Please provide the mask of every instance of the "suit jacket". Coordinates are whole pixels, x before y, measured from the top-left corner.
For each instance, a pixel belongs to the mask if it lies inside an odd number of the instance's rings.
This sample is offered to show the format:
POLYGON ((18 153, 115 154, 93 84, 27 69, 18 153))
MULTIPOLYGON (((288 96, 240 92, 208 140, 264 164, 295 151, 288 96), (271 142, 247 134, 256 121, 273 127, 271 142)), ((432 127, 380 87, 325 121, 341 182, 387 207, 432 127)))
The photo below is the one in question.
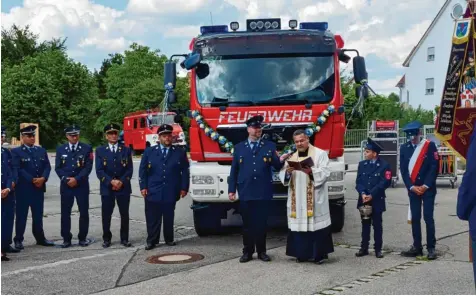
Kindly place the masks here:
POLYGON ((462 182, 459 188, 458 194, 457 205, 457 214, 460 219, 469 221, 470 234, 473 241, 476 241, 476 212, 475 208, 476 202, 476 128, 472 132, 471 142, 468 151, 466 159, 466 170, 463 176, 462 182))
POLYGON ((61 181, 60 190, 61 194, 75 193, 84 194, 89 194, 89 176, 92 170, 93 160, 93 155, 92 148, 90 145, 79 142, 76 145, 75 153, 71 151, 68 143, 59 146, 56 151, 55 170, 61 181), (73 177, 77 180, 78 184, 76 187, 72 188, 67 185, 68 177, 73 177))
POLYGON ((391 167, 385 160, 378 158, 374 164, 367 160, 361 161, 358 166, 356 182, 356 189, 359 195, 358 200, 357 208, 363 205, 362 193, 372 196, 371 204, 372 206, 372 210, 376 212, 382 212, 386 211, 386 204, 385 200, 386 196, 385 191, 391 184, 392 180, 391 167))
POLYGON ((168 153, 164 157, 160 144, 152 147, 148 147, 145 151, 142 157, 139 169, 139 184, 141 190, 147 189, 148 193, 146 199, 153 202, 163 202, 172 203, 176 202, 179 197, 181 190, 188 192, 190 175, 188 158, 185 150, 174 146, 169 147, 168 153))
POLYGON ((18 183, 16 187, 17 197, 23 196, 34 195, 40 192, 46 192, 46 181, 47 183, 51 171, 51 167, 46 150, 39 146, 34 146, 28 149, 26 145, 22 145, 11 150, 12 154, 12 161, 13 169, 18 171, 18 183), (37 188, 33 183, 33 178, 39 178, 44 176, 45 180, 42 188, 37 188))
POLYGON ((109 149, 109 144, 98 147, 96 150, 96 172, 97 176, 100 181, 100 195, 129 195, 132 193, 131 188, 131 180, 133 173, 133 163, 131 149, 122 145, 118 145, 117 151, 114 153, 109 149), (119 191, 113 191, 111 183, 114 179, 120 180, 123 184, 123 185, 119 191))
POLYGON ((416 179, 415 183, 413 184, 410 178, 410 173, 408 168, 410 160, 415 150, 411 142, 406 143, 401 145, 400 150, 400 170, 404 183, 408 190, 410 195, 418 196, 409 190, 413 185, 420 186, 425 185, 429 187, 424 195, 436 195, 437 191, 436 186, 436 180, 438 173, 438 159, 439 161, 438 151, 434 142, 430 142, 427 152, 424 156, 424 160, 416 179))
POLYGON ((235 193, 238 188, 239 199, 244 201, 251 200, 271 200, 273 196, 273 175, 272 168, 279 172, 283 165, 276 153, 276 146, 273 142, 269 142, 264 140, 260 140, 254 154, 247 140, 236 145, 234 151, 228 184, 228 193, 235 193))

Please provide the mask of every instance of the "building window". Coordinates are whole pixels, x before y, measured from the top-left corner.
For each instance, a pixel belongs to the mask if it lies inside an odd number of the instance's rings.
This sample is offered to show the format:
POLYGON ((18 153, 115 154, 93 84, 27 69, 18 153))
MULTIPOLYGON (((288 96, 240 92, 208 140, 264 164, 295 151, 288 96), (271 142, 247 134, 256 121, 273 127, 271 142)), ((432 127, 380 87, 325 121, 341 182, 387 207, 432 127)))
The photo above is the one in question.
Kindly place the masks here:
POLYGON ((137 129, 138 124, 137 123, 137 119, 134 119, 134 129, 137 129))
POLYGON ((433 95, 434 93, 434 78, 427 78, 426 81, 426 87, 425 94, 428 95, 433 95))
POLYGON ((140 128, 145 128, 146 124, 146 120, 145 117, 141 117, 140 120, 140 128))
POLYGON ((435 47, 428 47, 427 54, 427 61, 434 61, 435 59, 435 47))

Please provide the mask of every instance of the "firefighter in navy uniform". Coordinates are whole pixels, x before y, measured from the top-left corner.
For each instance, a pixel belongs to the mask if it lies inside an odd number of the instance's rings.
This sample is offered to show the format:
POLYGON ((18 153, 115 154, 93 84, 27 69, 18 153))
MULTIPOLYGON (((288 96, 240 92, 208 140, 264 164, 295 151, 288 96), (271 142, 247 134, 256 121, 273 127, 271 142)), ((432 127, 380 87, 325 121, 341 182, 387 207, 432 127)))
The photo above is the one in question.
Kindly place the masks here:
MULTIPOLYGON (((13 170, 11 160, 11 152, 6 148, 2 147, 1 150, 1 219, 1 252, 2 254, 1 261, 7 261, 11 260, 6 255, 6 253, 17 253, 21 251, 18 249, 11 247, 14 222, 15 200, 14 188, 17 181, 16 171, 13 170)), ((2 145, 6 135, 4 127, 1 127, 2 145)))
POLYGON ((11 150, 13 169, 18 171, 18 183, 15 188, 16 202, 16 213, 15 234, 14 241, 16 249, 24 249, 23 243, 29 207, 31 208, 32 216, 32 231, 38 245, 47 246, 55 246, 54 242, 46 240, 43 228, 44 196, 46 190, 46 186, 51 170, 51 166, 48 157, 47 152, 44 148, 34 145, 35 141, 36 129, 36 125, 30 125, 20 129, 23 145, 11 150))
POLYGON ((372 205, 372 211, 370 219, 365 219, 362 215, 362 235, 361 248, 355 255, 358 257, 365 256, 369 254, 368 248, 370 239, 371 223, 374 231, 374 244, 375 256, 378 258, 383 258, 382 250, 383 240, 383 234, 382 215, 386 210, 386 204, 385 200, 386 196, 385 191, 391 184, 392 178, 391 166, 384 160, 378 157, 383 148, 377 143, 368 138, 364 153, 365 159, 359 163, 358 168, 356 182, 356 189, 359 195, 357 207, 358 209, 365 204, 372 205))
POLYGON ((400 148, 400 169, 403 180, 408 191, 410 206, 413 239, 413 243, 409 250, 401 252, 401 255, 405 257, 414 257, 423 255, 422 246, 421 223, 421 208, 423 202, 423 217, 426 224, 428 259, 432 260, 436 259, 435 247, 436 241, 435 233, 434 210, 435 199, 437 192, 436 185, 436 181, 438 170, 438 163, 439 157, 436 145, 430 141, 421 141, 420 135, 421 122, 415 121, 407 124, 403 129, 407 136, 410 140, 406 143, 402 144, 400 148), (409 170, 412 166, 414 174, 409 170))
POLYGON ((173 227, 175 206, 177 201, 186 196, 189 188, 189 164, 186 150, 172 146, 172 136, 173 126, 164 124, 159 127, 158 132, 160 143, 146 149, 142 157, 139 170, 139 182, 142 195, 145 201, 145 210, 147 229, 148 233, 145 250, 151 250, 159 243, 161 226, 163 217, 163 227, 165 243, 169 246, 175 245, 173 227))
POLYGON ((282 168, 284 160, 284 156, 278 157, 275 143, 261 140, 263 116, 253 116, 246 122, 249 136, 247 140, 241 142, 235 146, 228 185, 229 199, 233 201, 236 199, 236 192, 238 189, 240 211, 243 221, 243 254, 240 259, 242 263, 252 260, 252 255, 256 251, 260 260, 265 261, 271 261, 270 257, 266 253, 266 233, 269 203, 273 197, 273 185, 272 168, 278 171, 282 168))
POLYGON ((90 242, 87 237, 89 226, 89 176, 92 170, 93 162, 93 152, 91 146, 79 141, 80 127, 76 125, 68 126, 64 131, 69 142, 60 146, 56 150, 55 170, 60 180, 61 206, 61 235, 63 238, 62 248, 67 248, 72 246, 71 239, 72 239, 71 228, 71 212, 75 198, 80 213, 79 220, 79 231, 78 235, 79 245, 84 247, 88 246, 90 242))
POLYGON ((116 201, 118 206, 121 219, 120 236, 121 244, 126 247, 131 247, 132 245, 129 241, 129 210, 131 190, 131 180, 133 173, 133 165, 131 149, 119 143, 118 138, 118 133, 121 127, 116 124, 109 124, 104 127, 104 133, 106 134, 107 144, 96 149, 96 173, 100 183, 100 191, 102 203, 103 247, 106 248, 110 247, 111 243, 112 234, 110 230, 111 220, 116 201))

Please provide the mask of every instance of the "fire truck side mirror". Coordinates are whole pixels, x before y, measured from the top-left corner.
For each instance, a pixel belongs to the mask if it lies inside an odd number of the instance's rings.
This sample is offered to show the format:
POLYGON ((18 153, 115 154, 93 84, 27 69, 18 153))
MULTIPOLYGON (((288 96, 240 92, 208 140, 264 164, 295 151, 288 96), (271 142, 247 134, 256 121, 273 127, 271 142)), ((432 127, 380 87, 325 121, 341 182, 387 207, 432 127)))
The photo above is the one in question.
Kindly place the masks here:
POLYGON ((353 65, 354 79, 357 84, 362 84, 362 82, 367 82, 368 76, 366 69, 365 60, 362 56, 357 56, 353 58, 353 65))
POLYGON ((184 66, 186 70, 190 70, 194 68, 199 64, 201 60, 201 56, 200 53, 191 53, 183 62, 183 66, 184 66))
POLYGON ((171 83, 173 88, 175 88, 176 84, 176 63, 171 61, 167 61, 164 66, 164 85, 169 85, 167 84, 171 83))
POLYGON ((176 93, 174 92, 169 92, 168 97, 168 101, 167 99, 168 104, 175 104, 177 101, 176 93))

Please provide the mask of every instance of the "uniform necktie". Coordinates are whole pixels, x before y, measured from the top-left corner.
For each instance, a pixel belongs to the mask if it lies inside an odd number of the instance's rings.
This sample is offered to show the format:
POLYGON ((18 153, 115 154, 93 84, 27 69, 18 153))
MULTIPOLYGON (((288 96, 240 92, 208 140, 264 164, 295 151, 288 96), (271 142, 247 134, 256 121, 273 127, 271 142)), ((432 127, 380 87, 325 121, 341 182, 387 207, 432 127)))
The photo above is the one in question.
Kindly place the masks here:
POLYGON ((75 145, 72 145, 71 150, 73 152, 75 152, 75 145))
POLYGON ((164 160, 165 159, 167 151, 166 147, 165 149, 164 147, 162 151, 163 155, 164 160))
POLYGON ((115 153, 116 152, 115 147, 115 145, 113 145, 112 148, 112 152, 115 153))
POLYGON ((253 154, 256 150, 257 142, 251 142, 252 147, 251 147, 253 154))

